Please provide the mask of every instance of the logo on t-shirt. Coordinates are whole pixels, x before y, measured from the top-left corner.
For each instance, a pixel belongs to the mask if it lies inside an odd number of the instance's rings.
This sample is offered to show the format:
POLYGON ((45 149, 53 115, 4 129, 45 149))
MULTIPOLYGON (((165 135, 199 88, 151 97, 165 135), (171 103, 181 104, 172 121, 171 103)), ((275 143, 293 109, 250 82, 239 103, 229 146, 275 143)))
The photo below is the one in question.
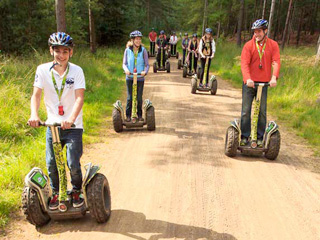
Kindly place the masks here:
POLYGON ((38 74, 35 74, 35 83, 38 82, 38 74))
POLYGON ((67 78, 66 81, 66 87, 68 88, 72 88, 74 84, 74 78, 67 78))

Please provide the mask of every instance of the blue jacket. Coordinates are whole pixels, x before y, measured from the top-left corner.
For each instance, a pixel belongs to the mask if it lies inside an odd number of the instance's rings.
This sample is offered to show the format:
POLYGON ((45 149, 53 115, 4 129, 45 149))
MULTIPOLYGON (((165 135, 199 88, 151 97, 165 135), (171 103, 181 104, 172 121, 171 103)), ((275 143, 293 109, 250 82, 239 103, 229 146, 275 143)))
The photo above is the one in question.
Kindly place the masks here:
MULTIPOLYGON (((137 61, 137 65, 135 66, 135 58, 132 45, 131 47, 126 48, 124 55, 123 62, 123 69, 125 70, 129 70, 132 74, 133 72, 135 67, 137 68, 137 73, 142 73, 140 72, 145 71, 147 75, 147 73, 149 69, 148 56, 147 52, 145 48, 141 46, 138 52, 137 61)), ((130 75, 126 77, 127 80, 131 80, 133 79, 133 75, 130 75)), ((144 77, 138 77, 138 81, 143 81, 144 79, 144 77)))

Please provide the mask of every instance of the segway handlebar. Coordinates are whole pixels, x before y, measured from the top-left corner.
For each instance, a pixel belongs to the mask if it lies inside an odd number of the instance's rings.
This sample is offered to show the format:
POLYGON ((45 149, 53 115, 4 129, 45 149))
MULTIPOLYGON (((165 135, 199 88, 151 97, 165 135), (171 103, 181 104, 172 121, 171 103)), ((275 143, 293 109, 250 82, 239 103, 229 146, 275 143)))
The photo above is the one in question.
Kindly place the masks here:
MULTIPOLYGON (((41 122, 40 120, 39 125, 39 126, 50 127, 50 126, 61 127, 61 123, 58 123, 48 124, 44 122, 41 122)), ((72 124, 71 127, 74 128, 75 126, 75 124, 72 124)), ((29 125, 28 122, 27 125, 29 125)))
POLYGON ((263 86, 270 86, 270 83, 254 83, 255 88, 256 87, 261 86, 265 87, 263 86))
MULTIPOLYGON (((142 76, 141 73, 133 73, 131 71, 129 75, 132 75, 137 74, 137 76, 142 76)), ((124 74, 126 74, 125 71, 124 74)))

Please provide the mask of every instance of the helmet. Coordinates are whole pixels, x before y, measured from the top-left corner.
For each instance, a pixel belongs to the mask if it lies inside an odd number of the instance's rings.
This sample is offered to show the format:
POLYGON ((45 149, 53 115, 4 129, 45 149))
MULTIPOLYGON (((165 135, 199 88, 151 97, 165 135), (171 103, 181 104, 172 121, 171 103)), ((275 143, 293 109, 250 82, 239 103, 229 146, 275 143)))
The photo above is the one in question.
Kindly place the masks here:
POLYGON ((160 35, 165 34, 164 30, 161 30, 160 33, 160 35))
POLYGON ((59 46, 63 46, 67 47, 72 48, 74 44, 73 43, 73 39, 67 34, 63 32, 58 32, 51 34, 48 40, 48 45, 51 47, 59 46))
POLYGON ((206 33, 212 34, 213 32, 211 28, 206 28, 205 30, 205 34, 206 33))
POLYGON ((185 33, 184 36, 188 36, 188 33, 185 33))
POLYGON ((156 29, 153 28, 150 30, 154 31, 156 29))
POLYGON ((134 31, 130 33, 130 38, 141 37, 143 36, 141 32, 137 30, 134 31))
POLYGON ((172 34, 177 34, 174 32, 172 32, 172 34))
POLYGON ((259 19, 257 20, 252 24, 252 28, 251 28, 252 30, 257 29, 267 29, 268 27, 268 21, 263 19, 259 19))
POLYGON ((196 37, 197 37, 197 34, 195 33, 191 36, 196 37))

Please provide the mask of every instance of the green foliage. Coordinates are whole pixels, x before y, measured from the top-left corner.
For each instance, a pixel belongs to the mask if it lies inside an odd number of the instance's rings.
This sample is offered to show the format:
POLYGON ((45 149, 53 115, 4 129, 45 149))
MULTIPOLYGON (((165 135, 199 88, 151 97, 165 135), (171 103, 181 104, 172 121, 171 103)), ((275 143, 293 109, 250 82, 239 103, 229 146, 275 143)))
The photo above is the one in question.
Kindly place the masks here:
MULTIPOLYGON (((0 209, 0 227, 3 227, 8 219, 8 215, 19 207, 24 177, 32 167, 37 166, 45 170, 45 128, 33 129, 25 125, 30 115, 30 98, 32 93, 34 76, 37 65, 51 60, 49 53, 47 52, 36 52, 22 58, 10 57, 2 57, 0 60, 0 102, 1 106, 0 111, 0 209)), ((104 116, 111 115, 112 108, 112 104, 121 94, 124 88, 122 64, 122 53, 117 49, 106 49, 100 48, 94 56, 87 50, 82 49, 76 50, 74 58, 72 58, 72 62, 82 67, 84 71, 86 79, 86 86, 84 110, 84 144, 99 141, 99 130, 105 122, 104 116)), ((45 109, 43 102, 40 108, 40 116, 43 121, 46 118, 45 109)))

